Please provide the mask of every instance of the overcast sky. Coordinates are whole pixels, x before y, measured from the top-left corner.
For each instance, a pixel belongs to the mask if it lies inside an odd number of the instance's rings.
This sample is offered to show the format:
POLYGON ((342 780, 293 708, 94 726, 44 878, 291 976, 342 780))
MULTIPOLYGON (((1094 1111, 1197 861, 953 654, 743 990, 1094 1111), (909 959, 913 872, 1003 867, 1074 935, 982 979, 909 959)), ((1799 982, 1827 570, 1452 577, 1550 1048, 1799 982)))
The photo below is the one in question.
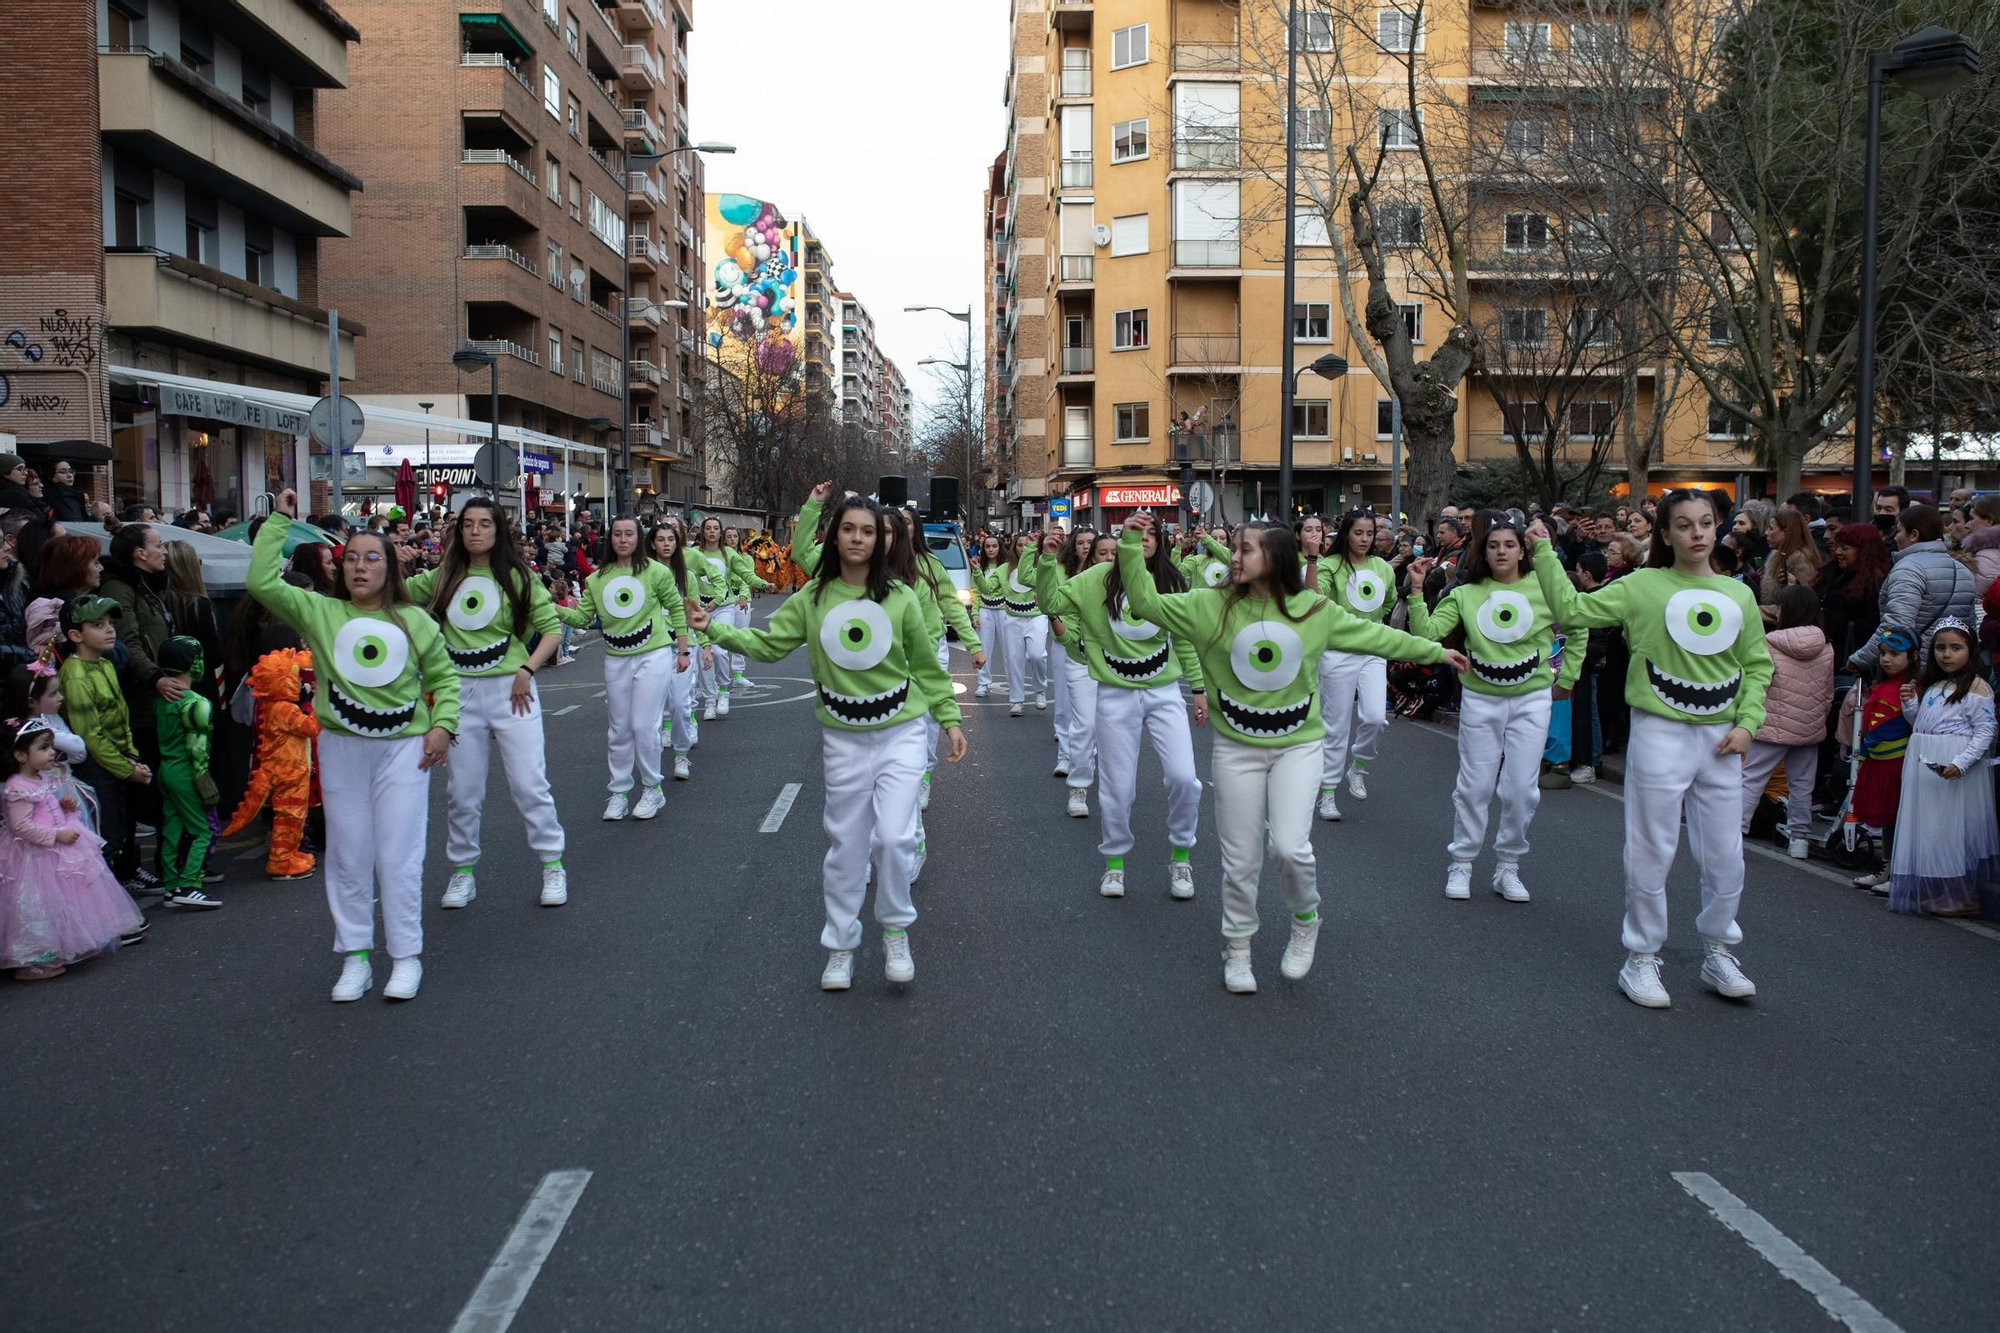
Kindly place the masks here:
POLYGON ((986 169, 1003 146, 1008 113, 1002 104, 1008 53, 1008 0, 697 0, 690 49, 689 101, 691 137, 735 143, 737 154, 706 159, 706 188, 766 198, 793 216, 803 213, 833 256, 835 280, 872 312, 883 349, 902 369, 920 406, 941 392, 921 357, 963 357, 964 325, 938 313, 904 314, 904 305, 932 304, 979 311, 983 260, 981 208, 986 169))

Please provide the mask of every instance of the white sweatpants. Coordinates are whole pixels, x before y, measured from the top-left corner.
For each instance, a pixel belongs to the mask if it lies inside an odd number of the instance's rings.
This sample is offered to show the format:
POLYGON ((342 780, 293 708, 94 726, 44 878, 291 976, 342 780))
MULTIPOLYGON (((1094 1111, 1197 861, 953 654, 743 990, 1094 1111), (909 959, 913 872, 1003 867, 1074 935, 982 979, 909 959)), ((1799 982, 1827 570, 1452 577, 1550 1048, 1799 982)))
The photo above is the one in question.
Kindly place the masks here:
POLYGON ((822 865, 826 919, 821 939, 824 948, 852 950, 861 942, 860 913, 867 890, 867 866, 872 855, 875 868, 876 920, 886 928, 907 928, 917 918, 910 892, 910 872, 915 851, 916 811, 924 759, 924 729, 915 719, 878 730, 860 731, 821 727, 825 794, 824 825, 830 844, 822 865))
POLYGON ((621 793, 633 790, 635 769, 639 787, 653 787, 661 783, 661 738, 658 721, 663 715, 671 675, 678 656, 671 645, 632 655, 607 655, 605 662, 606 701, 609 720, 607 737, 610 792, 621 793))
MULTIPOLYGON (((702 668, 698 651, 694 663, 698 673, 695 691, 696 702, 704 705, 714 702, 721 688, 725 688, 731 676, 731 655, 716 645, 710 653, 711 666, 702 668)), ((720 623, 735 624, 731 613, 732 603, 706 605, 711 618, 720 623)))
MULTIPOLYGON (((724 689, 728 687, 728 683, 746 670, 748 658, 742 654, 717 652, 717 666, 724 689), (720 659, 727 656, 727 670, 722 670, 724 664, 720 659)), ((718 609, 718 616, 725 623, 740 629, 747 629, 751 624, 751 610, 734 602, 728 602, 718 609)))
POLYGON ((689 667, 684 670, 678 669, 678 654, 665 649, 675 668, 669 674, 666 698, 667 722, 674 754, 685 755, 693 748, 690 723, 696 685, 699 675, 699 648, 691 648, 689 667))
POLYGON ((1069 680, 1068 669, 1072 660, 1067 650, 1051 635, 1049 647, 1050 659, 1047 665, 1049 688, 1053 708, 1052 731, 1056 743, 1059 762, 1066 764, 1069 756, 1069 680))
POLYGON ((1130 826, 1142 732, 1150 740, 1163 768, 1168 807, 1167 817, 1169 848, 1192 848, 1195 844, 1202 787, 1195 766, 1188 712, 1178 683, 1143 689, 1107 686, 1097 692, 1101 854, 1122 857, 1135 845, 1130 826))
POLYGON ((982 602, 980 610, 980 624, 975 627, 986 647, 986 663, 977 668, 977 686, 991 690, 994 659, 1003 653, 1001 620, 1005 615, 1005 609, 987 606, 982 602))
POLYGON ((483 803, 486 795, 491 752, 496 746, 514 803, 526 826, 529 846, 543 863, 560 860, 566 844, 546 772, 544 724, 537 686, 529 714, 517 716, 511 708, 512 674, 480 677, 460 677, 460 729, 447 766, 447 861, 454 867, 471 867, 480 859, 483 803))
POLYGON ((1067 786, 1088 789, 1095 779, 1098 753, 1096 740, 1099 686, 1086 664, 1073 661, 1065 653, 1059 676, 1065 684, 1059 695, 1057 731, 1059 754, 1068 769, 1067 786))
POLYGON ((1811 795, 1816 780, 1819 748, 1816 743, 1790 746, 1753 740, 1743 764, 1742 827, 1747 828, 1758 802, 1776 767, 1782 762, 1785 771, 1787 788, 1787 822, 1790 837, 1807 838, 1811 828, 1811 795))
POLYGON ((1361 768, 1374 759, 1386 724, 1386 661, 1380 657, 1334 650, 1323 653, 1319 667, 1325 735, 1321 787, 1331 790, 1344 781, 1350 764, 1361 768))
POLYGON ((1735 945, 1743 938, 1735 921, 1745 877, 1741 836, 1742 764, 1736 756, 1718 757, 1715 751, 1731 729, 1729 723, 1697 724, 1671 721, 1635 708, 1632 712, 1625 783, 1625 912, 1621 936, 1628 951, 1658 953, 1668 938, 1666 882, 1676 854, 1683 812, 1686 820, 1689 846, 1699 871, 1701 906, 1695 925, 1702 940, 1735 945))
POLYGON ((1458 737, 1458 772, 1453 794, 1454 832, 1447 849, 1453 862, 1472 862, 1483 847, 1491 803, 1497 791, 1502 808, 1493 846, 1499 863, 1516 865, 1528 850, 1528 828, 1539 803, 1540 760, 1547 740, 1552 695, 1546 689, 1504 698, 1467 689, 1462 692, 1458 737))
POLYGON ((1299 915, 1315 912, 1320 901, 1311 833, 1321 748, 1312 744, 1278 747, 1252 746, 1218 733, 1213 742, 1212 772, 1216 791, 1216 822, 1224 874, 1222 933, 1229 938, 1248 938, 1258 930, 1257 897, 1267 838, 1279 860, 1280 884, 1288 910, 1299 915))
POLYGON ((1000 641, 1004 653, 1010 703, 1022 703, 1026 694, 1045 690, 1048 677, 1047 650, 1047 621, 1045 616, 1027 617, 1006 615, 1001 627, 1000 641))
MULTIPOLYGON (((926 757, 925 772, 935 770, 942 727, 928 711, 923 718, 926 740, 926 757)), ((940 640, 936 654, 939 664, 949 677, 950 669, 950 647, 948 638, 940 640)))
POLYGON ((318 740, 322 796, 327 828, 323 858, 327 896, 335 927, 334 951, 341 954, 373 948, 375 903, 379 895, 387 946, 392 959, 422 954, 422 891, 427 832, 429 773, 418 768, 423 754, 423 738, 365 739, 324 730, 318 740))

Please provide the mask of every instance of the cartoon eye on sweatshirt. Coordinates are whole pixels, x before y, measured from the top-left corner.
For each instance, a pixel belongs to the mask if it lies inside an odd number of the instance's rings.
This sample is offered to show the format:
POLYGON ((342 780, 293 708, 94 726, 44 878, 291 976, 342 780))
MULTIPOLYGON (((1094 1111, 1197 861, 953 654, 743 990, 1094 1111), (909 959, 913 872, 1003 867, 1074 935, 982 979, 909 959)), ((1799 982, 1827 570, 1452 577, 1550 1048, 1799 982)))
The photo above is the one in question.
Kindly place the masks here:
POLYGON ((857 671, 869 670, 884 660, 893 644, 893 628, 882 605, 872 601, 853 601, 844 604, 829 613, 821 623, 820 644, 830 660, 842 668, 857 671))
POLYGON ((1008 610, 1016 614, 1032 615, 1037 609, 1033 585, 1023 577, 1027 561, 1019 564, 1007 567, 1004 585, 1006 592, 1005 601, 1008 610))
POLYGON ((1741 687, 1742 674, 1731 655, 1743 625, 1743 612, 1735 601, 1706 588, 1687 588, 1673 594, 1666 602, 1664 618, 1667 635, 1681 652, 1666 663, 1673 670, 1664 670, 1659 659, 1646 662, 1648 683, 1658 698, 1670 707, 1695 716, 1716 715, 1729 707, 1741 687))
POLYGON ((1303 727, 1311 714, 1314 695, 1312 673, 1301 672, 1307 656, 1299 633, 1285 622, 1261 618, 1243 626, 1230 640, 1229 663, 1233 676, 1245 693, 1260 696, 1256 702, 1235 697, 1216 681, 1217 696, 1225 716, 1233 727, 1249 736, 1270 737, 1284 736, 1303 727))
MULTIPOLYGON (((1474 620, 1479 635, 1489 642, 1482 647, 1505 647, 1521 642, 1537 629, 1534 607, 1527 595, 1512 590, 1502 589, 1491 592, 1475 611, 1474 620)), ((1488 683, 1505 687, 1519 684, 1532 676, 1540 665, 1541 659, 1538 650, 1499 661, 1490 651, 1484 656, 1473 652, 1469 642, 1468 655, 1473 671, 1488 683)))
POLYGON ((1218 561, 1211 561, 1199 573, 1206 587, 1212 588, 1220 587, 1227 582, 1230 570, 1228 564, 1218 561))
POLYGON ((1171 644, 1158 625, 1134 616, 1127 597, 1121 592, 1114 611, 1107 616, 1109 628, 1118 643, 1103 645, 1104 665, 1121 679, 1137 684, 1148 682, 1165 671, 1171 659, 1171 644))
POLYGON ((415 717, 421 697, 409 697, 407 691, 417 688, 414 676, 409 677, 406 691, 391 689, 407 675, 412 655, 409 638, 402 628, 391 621, 358 616, 343 623, 334 636, 329 689, 332 707, 342 723, 356 735, 386 737, 400 733, 415 717))
POLYGON ((1356 569, 1346 582, 1345 599, 1349 607, 1357 613, 1370 613, 1380 610, 1389 593, 1388 585, 1374 569, 1356 569))
MULTIPOLYGON (((499 616, 504 601, 497 582, 487 574, 471 573, 463 579, 446 609, 446 618, 450 626, 464 634, 476 634, 487 629, 499 616)), ((510 637, 503 632, 496 639, 472 648, 463 648, 447 645, 452 662, 462 671, 479 672, 496 665, 506 655, 510 637)))

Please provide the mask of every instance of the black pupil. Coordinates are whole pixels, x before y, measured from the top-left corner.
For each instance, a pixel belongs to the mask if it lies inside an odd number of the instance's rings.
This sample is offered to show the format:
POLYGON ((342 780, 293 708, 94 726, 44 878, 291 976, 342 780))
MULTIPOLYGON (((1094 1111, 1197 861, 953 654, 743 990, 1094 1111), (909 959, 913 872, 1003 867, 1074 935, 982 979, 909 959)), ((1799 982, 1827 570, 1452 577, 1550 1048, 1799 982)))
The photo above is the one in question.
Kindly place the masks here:
POLYGON ((1503 609, 1500 613, 1499 619, 1504 623, 1511 620, 1514 615, 1511 609, 1503 609))
POLYGON ((372 644, 362 646, 361 655, 364 660, 372 662, 379 656, 380 652, 379 648, 372 644))
POLYGON ((864 636, 862 631, 858 626, 849 628, 848 635, 851 643, 860 644, 864 636))
POLYGON ((1696 616, 1696 622, 1698 626, 1705 629, 1711 626, 1714 621, 1713 614, 1707 610, 1699 610, 1696 616))
POLYGON ((1275 655, 1271 649, 1267 648, 1260 648, 1258 655, 1259 662, 1267 664, 1273 660, 1275 655))

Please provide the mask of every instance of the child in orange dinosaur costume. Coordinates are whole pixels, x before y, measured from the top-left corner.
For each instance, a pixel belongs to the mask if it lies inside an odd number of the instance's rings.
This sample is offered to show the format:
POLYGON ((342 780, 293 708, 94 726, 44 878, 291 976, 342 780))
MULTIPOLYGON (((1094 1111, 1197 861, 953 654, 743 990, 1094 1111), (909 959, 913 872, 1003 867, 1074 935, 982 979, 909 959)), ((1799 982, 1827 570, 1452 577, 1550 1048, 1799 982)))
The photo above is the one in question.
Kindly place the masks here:
POLYGON ((225 837, 241 831, 269 802, 274 814, 266 873, 273 879, 300 879, 315 872, 316 858, 299 850, 311 791, 311 746, 320 729, 318 720, 304 701, 307 696, 304 682, 313 665, 310 652, 283 647, 266 654, 253 666, 248 679, 257 703, 257 748, 245 796, 223 832, 225 837))

